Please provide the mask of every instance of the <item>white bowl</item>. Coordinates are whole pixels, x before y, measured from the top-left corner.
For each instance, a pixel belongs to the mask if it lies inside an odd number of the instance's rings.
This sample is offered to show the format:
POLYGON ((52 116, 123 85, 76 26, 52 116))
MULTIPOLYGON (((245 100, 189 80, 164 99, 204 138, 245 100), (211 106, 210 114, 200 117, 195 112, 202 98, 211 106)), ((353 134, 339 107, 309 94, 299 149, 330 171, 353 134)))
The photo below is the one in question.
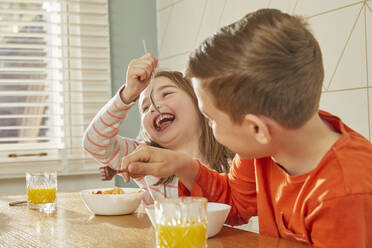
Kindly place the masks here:
POLYGON ((231 207, 230 205, 219 203, 212 202, 208 202, 207 209, 208 228, 207 229, 208 234, 208 238, 211 237, 215 236, 222 228, 230 211, 231 207))
POLYGON ((122 215, 129 214, 135 211, 138 207, 143 197, 145 192, 141 191, 137 188, 120 188, 126 193, 122 194, 92 194, 92 192, 96 192, 99 190, 103 191, 108 190, 113 188, 103 188, 98 189, 91 189, 83 190, 79 193, 84 202, 86 206, 90 211, 96 215, 122 215))
MULTIPOLYGON (((207 207, 207 218, 208 224, 207 228, 208 238, 212 237, 219 233, 219 232, 222 228, 230 211, 231 207, 230 205, 219 203, 212 202, 208 202, 207 207)), ((154 228, 156 227, 155 218, 155 210, 153 205, 149 205, 151 206, 146 206, 145 210, 154 228)))

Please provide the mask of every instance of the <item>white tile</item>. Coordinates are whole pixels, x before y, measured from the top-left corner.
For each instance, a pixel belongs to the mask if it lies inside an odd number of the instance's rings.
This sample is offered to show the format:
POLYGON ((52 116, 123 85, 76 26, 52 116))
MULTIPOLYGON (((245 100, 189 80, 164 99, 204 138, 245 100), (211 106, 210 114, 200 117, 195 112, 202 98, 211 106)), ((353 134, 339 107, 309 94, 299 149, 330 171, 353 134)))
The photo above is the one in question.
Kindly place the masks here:
POLYGON ((367 68, 366 61, 365 38, 364 14, 363 10, 353 31, 350 39, 339 63, 338 67, 331 71, 334 75, 329 88, 330 90, 339 89, 345 89, 365 87, 367 86, 367 76, 366 72, 367 68))
POLYGON ((368 60, 368 77, 369 83, 368 81, 369 86, 372 86, 372 0, 368 2, 369 9, 368 7, 366 10, 366 21, 367 29, 366 27, 367 33, 367 42, 368 60))
MULTIPOLYGON (((350 32, 351 32, 354 23, 362 5, 357 5, 326 14, 314 17, 309 19, 308 21, 310 25, 310 30, 312 30, 315 37, 318 41, 320 45, 322 51, 323 57, 323 62, 325 71, 324 84, 325 88, 328 87, 330 79, 332 74, 335 70, 337 62, 344 47, 350 32)), ((358 62, 360 63, 360 59, 358 62)))
POLYGON ((160 59, 159 62, 159 68, 162 69, 175 70, 183 72, 185 72, 186 67, 187 65, 189 53, 185 53, 187 54, 184 54, 173 57, 166 59, 160 59))
POLYGON ((299 0, 295 8, 295 9, 294 13, 300 15, 308 16, 312 16, 321 13, 328 11, 335 10, 335 9, 344 7, 361 1, 357 0, 310 0, 312 1, 306 0, 299 0))
POLYGON ((207 3, 206 9, 204 14, 203 17, 202 23, 199 32, 198 37, 196 41, 196 45, 200 44, 203 40, 218 30, 220 21, 226 0, 208 0, 207 3))
POLYGON ((296 4, 296 0, 273 0, 269 3, 268 8, 272 8, 279 9, 283 12, 291 14, 295 8, 296 4))
POLYGON ((170 18, 171 13, 173 9, 173 7, 171 7, 157 12, 157 29, 158 51, 160 51, 160 49, 162 46, 164 40, 164 36, 166 32, 170 18))
POLYGON ((166 57, 182 53, 188 51, 192 50, 196 39, 199 28, 200 22, 202 17, 204 2, 206 0, 184 0, 174 5, 172 10, 167 29, 164 35, 164 39, 159 51, 160 57, 166 57))
POLYGON ((230 24, 240 19, 249 13, 257 10, 263 8, 267 8, 268 4, 269 4, 269 0, 253 0, 249 1, 245 0, 227 0, 226 3, 220 24, 220 27, 230 24))
POLYGON ((343 122, 354 130, 361 134, 368 139, 369 138, 368 107, 367 89, 362 89, 358 90, 352 90, 337 92, 333 92, 323 93, 321 98, 320 105, 320 109, 324 110, 333 114, 341 118, 343 122))
POLYGON ((156 9, 159 10, 166 8, 168 6, 174 2, 174 0, 156 0, 156 9))

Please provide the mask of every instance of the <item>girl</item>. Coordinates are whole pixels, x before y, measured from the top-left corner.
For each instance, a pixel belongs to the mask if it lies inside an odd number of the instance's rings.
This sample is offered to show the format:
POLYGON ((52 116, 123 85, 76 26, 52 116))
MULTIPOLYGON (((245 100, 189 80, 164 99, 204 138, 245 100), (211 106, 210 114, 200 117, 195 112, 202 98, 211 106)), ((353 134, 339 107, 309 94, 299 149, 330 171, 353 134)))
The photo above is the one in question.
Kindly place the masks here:
MULTIPOLYGON (((157 71, 154 76, 155 85, 154 92, 155 102, 161 113, 156 112, 150 101, 150 94, 152 87, 151 76, 157 65, 157 60, 149 53, 140 58, 132 60, 128 66, 126 84, 117 93, 98 113, 88 127, 84 135, 83 142, 84 149, 91 154, 101 163, 116 169, 120 168, 122 158, 134 150, 139 144, 144 143, 186 153, 206 164, 210 165, 212 169, 222 172, 229 172, 229 162, 233 154, 215 140, 207 121, 197 107, 197 100, 190 81, 179 72, 173 71, 157 71), (141 129, 138 140, 122 137, 118 135, 120 125, 124 120, 129 109, 135 104, 138 99, 141 116, 141 129)), ((147 190, 147 183, 154 197, 178 196, 178 179, 173 176, 168 178, 156 178, 149 175, 144 178, 134 180, 140 187, 147 190)), ((143 201, 148 205, 152 200, 148 194, 143 201)))

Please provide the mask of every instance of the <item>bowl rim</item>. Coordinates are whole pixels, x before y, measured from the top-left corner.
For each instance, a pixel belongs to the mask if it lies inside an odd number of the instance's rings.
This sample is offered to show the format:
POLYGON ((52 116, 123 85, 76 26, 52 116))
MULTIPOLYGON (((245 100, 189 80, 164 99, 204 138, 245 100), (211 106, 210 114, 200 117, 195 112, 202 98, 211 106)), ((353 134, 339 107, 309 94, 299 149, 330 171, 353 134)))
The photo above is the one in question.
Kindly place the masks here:
POLYGON ((208 202, 208 204, 210 203, 210 205, 222 206, 221 207, 223 208, 217 209, 208 209, 208 205, 207 206, 207 212, 212 212, 224 210, 230 210, 231 208, 231 206, 227 204, 223 203, 216 202, 212 202, 208 202))
MULTIPOLYGON (((210 211, 217 211, 231 209, 231 205, 225 204, 226 203, 212 202, 207 202, 207 212, 210 211), (208 209, 208 205, 214 205, 223 207, 224 208, 216 209, 208 209)), ((147 205, 146 208, 153 209, 155 209, 154 204, 149 204, 151 205, 147 205)))
POLYGON ((131 195, 139 193, 139 194, 143 194, 146 192, 144 191, 140 191, 139 192, 140 188, 119 187, 120 189, 124 190, 125 193, 123 194, 93 194, 90 192, 101 190, 101 191, 114 189, 112 188, 114 187, 110 187, 106 188, 101 188, 85 189, 80 191, 80 195, 90 196, 97 197, 113 197, 111 196, 120 197, 127 197, 130 195, 131 195), (129 190, 134 192, 130 192, 126 193, 125 190, 129 190), (135 191, 136 190, 138 191, 135 191))

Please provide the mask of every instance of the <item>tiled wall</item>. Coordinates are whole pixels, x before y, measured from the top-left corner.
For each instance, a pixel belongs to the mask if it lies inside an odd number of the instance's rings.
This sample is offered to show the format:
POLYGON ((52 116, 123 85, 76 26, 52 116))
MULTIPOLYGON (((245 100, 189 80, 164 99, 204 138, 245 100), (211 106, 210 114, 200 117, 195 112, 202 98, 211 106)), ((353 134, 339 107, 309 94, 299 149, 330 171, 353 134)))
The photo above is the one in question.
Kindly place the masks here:
POLYGON ((325 73, 324 87, 321 102, 321 108, 339 116, 350 126, 368 139, 372 140, 372 26, 372 0, 365 1, 345 0, 157 0, 158 49, 159 48, 160 67, 181 70, 185 68, 188 55, 192 49, 204 39, 219 28, 240 18, 249 12, 262 8, 277 8, 288 13, 306 16, 313 32, 320 44, 323 54, 325 73))

